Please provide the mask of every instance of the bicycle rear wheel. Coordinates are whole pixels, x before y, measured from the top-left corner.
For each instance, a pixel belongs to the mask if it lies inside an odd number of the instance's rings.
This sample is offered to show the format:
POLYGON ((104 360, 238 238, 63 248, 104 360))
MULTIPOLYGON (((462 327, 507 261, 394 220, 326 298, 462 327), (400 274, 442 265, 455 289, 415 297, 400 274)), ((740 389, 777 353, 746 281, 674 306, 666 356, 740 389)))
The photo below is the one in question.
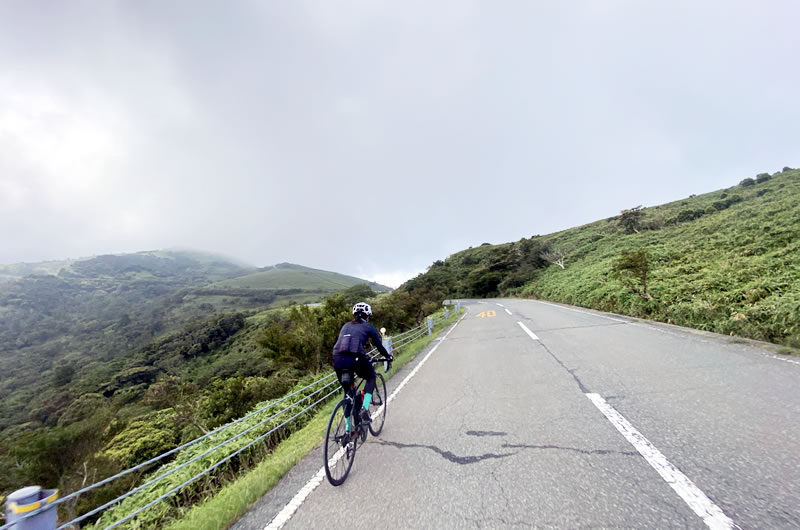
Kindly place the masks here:
POLYGON ((376 374, 376 378, 375 387, 372 400, 370 407, 371 422, 369 426, 370 433, 374 436, 378 436, 382 430, 386 418, 388 398, 387 394, 385 381, 382 374, 376 374))
POLYGON ((346 400, 342 400, 336 406, 332 412, 327 428, 324 449, 324 465, 327 478, 334 487, 340 485, 346 480, 353 463, 357 447, 356 438, 346 431, 345 424, 345 410, 346 400))

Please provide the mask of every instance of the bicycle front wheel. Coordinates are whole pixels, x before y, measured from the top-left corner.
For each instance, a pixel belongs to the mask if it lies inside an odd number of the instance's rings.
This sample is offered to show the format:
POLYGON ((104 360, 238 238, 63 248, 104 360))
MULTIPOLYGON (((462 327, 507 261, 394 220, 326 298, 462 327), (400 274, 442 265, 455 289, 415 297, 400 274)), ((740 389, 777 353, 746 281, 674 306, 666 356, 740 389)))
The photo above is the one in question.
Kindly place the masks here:
POLYGON ((341 485, 347 477, 354 461, 356 450, 356 437, 346 430, 345 421, 345 410, 346 400, 342 400, 337 404, 332 413, 327 428, 324 449, 324 465, 327 478, 333 486, 341 485))
POLYGON ((371 422, 369 426, 369 430, 373 436, 378 436, 382 430, 386 417, 388 400, 385 381, 382 374, 377 374, 370 410, 371 422))

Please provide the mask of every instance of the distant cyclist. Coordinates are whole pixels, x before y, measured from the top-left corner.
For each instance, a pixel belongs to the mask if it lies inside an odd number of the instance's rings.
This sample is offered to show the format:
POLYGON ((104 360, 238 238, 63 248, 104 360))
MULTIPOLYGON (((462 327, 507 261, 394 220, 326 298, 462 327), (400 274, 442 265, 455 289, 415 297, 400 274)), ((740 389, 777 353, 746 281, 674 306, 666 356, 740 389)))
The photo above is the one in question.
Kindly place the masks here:
MULTIPOLYGON (((355 304, 352 309, 353 320, 345 324, 341 330, 333 351, 333 365, 340 383, 343 372, 353 372, 366 381, 363 400, 363 407, 359 414, 362 422, 370 423, 371 419, 368 410, 372 400, 373 391, 375 387, 376 373, 365 352, 364 347, 370 337, 375 346, 384 358, 392 362, 393 358, 384 347, 377 331, 373 325, 368 322, 373 313, 369 304, 361 302, 355 304)), ((346 413, 345 421, 347 430, 351 430, 350 420, 351 415, 346 413)))

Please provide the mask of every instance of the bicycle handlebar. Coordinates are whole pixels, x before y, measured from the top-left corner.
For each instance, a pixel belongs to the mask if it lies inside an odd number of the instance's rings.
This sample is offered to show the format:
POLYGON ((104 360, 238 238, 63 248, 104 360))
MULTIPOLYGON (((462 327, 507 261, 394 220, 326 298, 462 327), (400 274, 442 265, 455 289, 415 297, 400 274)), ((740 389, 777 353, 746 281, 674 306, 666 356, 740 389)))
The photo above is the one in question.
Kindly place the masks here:
POLYGON ((370 362, 373 364, 386 363, 385 369, 385 373, 388 373, 392 366, 393 358, 390 361, 388 358, 375 356, 377 357, 370 358, 370 362))

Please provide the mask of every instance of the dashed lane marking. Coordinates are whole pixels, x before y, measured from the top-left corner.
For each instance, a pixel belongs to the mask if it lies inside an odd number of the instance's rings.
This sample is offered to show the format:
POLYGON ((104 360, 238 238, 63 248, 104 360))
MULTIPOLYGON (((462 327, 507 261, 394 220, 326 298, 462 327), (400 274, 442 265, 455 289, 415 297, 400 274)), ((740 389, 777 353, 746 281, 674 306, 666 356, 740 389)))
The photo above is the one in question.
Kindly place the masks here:
MULTIPOLYGON (((714 530, 722 530, 739 528, 716 504, 685 475, 676 467, 646 438, 602 397, 597 393, 584 392, 584 394, 612 424, 623 436, 633 446, 680 497, 703 521, 710 528, 714 530)), ((541 340, 521 322, 517 323, 535 341, 541 340)), ((579 385, 584 388, 579 380, 579 385)))
POLYGON ((598 394, 594 393, 585 393, 586 396, 612 424, 634 447, 668 484, 704 522, 710 529, 729 529, 738 528, 730 518, 701 490, 685 475, 671 463, 667 459, 662 453, 615 409, 598 394))
POLYGON ((518 321, 517 323, 533 340, 537 341, 541 340, 534 333, 521 322, 518 321))

